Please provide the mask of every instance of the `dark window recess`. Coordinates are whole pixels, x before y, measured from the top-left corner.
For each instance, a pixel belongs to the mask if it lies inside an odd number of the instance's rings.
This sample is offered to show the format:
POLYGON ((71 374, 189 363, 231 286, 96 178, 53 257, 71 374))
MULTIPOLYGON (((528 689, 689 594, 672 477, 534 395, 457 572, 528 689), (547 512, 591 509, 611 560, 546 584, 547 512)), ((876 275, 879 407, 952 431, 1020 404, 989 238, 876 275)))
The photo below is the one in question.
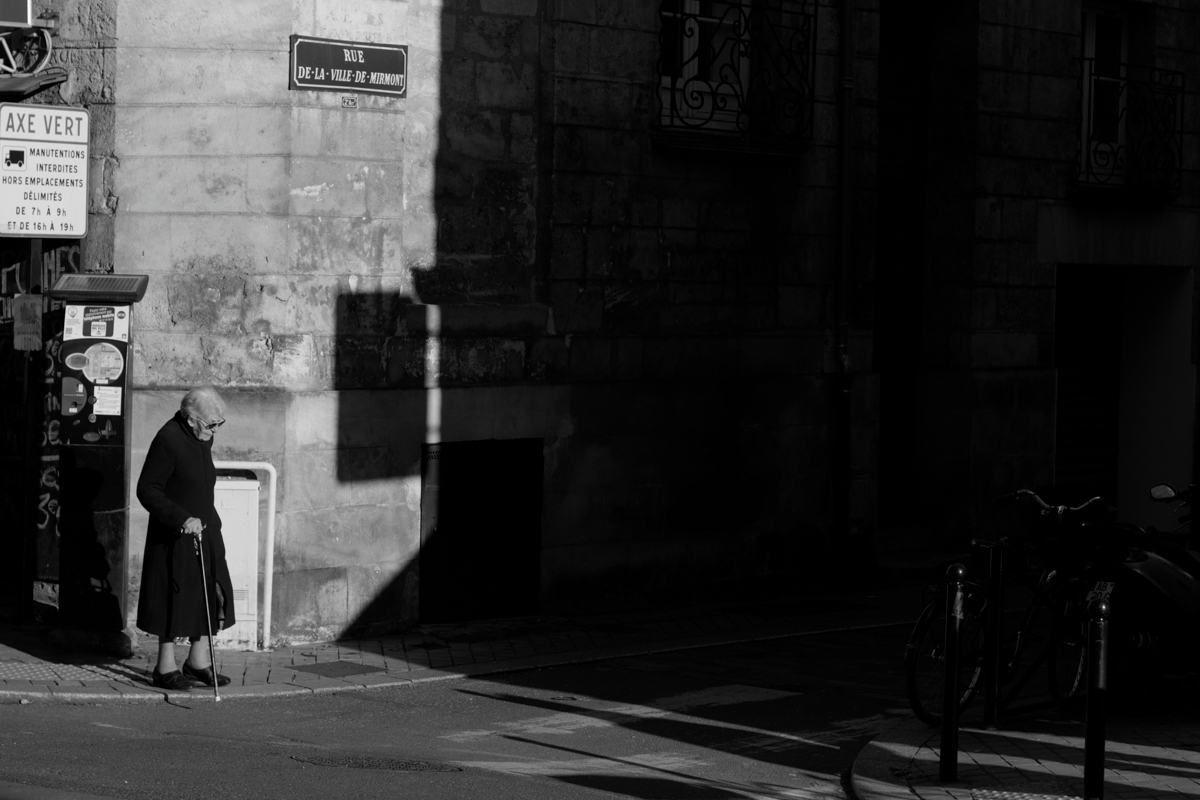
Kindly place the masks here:
POLYGON ((426 623, 520 616, 538 612, 540 585, 541 515, 543 471, 541 438, 444 443, 426 446, 422 478, 421 550, 419 560, 419 620, 426 623))
POLYGON ((798 151, 811 138, 813 125, 813 81, 815 46, 815 4, 810 0, 661 0, 659 113, 656 136, 664 144, 687 147, 774 152, 798 151))
POLYGON ((1184 73, 1139 65, 1130 43, 1130 20, 1122 15, 1086 12, 1084 19, 1084 53, 1080 69, 1081 109, 1076 188, 1091 197, 1105 197, 1163 203, 1177 198, 1182 185, 1182 124, 1184 112, 1184 73))

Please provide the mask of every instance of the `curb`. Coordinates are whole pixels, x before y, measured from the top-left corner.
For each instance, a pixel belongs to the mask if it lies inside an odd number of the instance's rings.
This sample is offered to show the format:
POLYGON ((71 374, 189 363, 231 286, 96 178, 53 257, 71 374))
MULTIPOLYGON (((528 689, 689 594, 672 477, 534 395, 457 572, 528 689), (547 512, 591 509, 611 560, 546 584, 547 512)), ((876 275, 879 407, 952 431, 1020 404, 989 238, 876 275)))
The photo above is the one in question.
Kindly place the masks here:
POLYGON ((112 798, 53 789, 5 781, 0 781, 0 800, 112 800, 112 798))
MULTIPOLYGON (((425 669, 408 678, 386 675, 371 675, 343 678, 319 678, 301 683, 269 684, 235 687, 220 690, 221 700, 289 697, 399 687, 490 675, 580 664, 619 658, 628 658, 716 646, 748 643, 795 637, 881 628, 912 624, 911 619, 905 619, 854 625, 790 625, 744 634, 714 634, 653 644, 624 645, 594 650, 546 654, 519 659, 464 665, 451 671, 443 669, 425 669)), ((77 703, 215 701, 212 692, 198 688, 189 692, 173 692, 121 683, 113 683, 106 687, 67 687, 60 690, 45 686, 28 689, 0 689, 0 702, 54 702, 77 703)))

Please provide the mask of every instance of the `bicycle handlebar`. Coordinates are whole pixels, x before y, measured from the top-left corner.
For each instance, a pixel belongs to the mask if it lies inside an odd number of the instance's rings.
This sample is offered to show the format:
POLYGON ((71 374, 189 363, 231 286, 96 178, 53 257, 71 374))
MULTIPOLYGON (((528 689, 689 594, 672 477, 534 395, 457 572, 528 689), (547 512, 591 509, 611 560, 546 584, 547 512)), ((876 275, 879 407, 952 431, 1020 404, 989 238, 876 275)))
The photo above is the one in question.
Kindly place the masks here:
POLYGON ((1024 497, 1030 497, 1041 506, 1043 514, 1048 514, 1052 512, 1060 518, 1069 511, 1073 513, 1082 511, 1103 500, 1103 496, 1096 496, 1077 506, 1073 507, 1065 505, 1051 505, 1046 502, 1032 490, 1022 489, 997 499, 1002 500, 1010 497, 1015 500, 1024 497))

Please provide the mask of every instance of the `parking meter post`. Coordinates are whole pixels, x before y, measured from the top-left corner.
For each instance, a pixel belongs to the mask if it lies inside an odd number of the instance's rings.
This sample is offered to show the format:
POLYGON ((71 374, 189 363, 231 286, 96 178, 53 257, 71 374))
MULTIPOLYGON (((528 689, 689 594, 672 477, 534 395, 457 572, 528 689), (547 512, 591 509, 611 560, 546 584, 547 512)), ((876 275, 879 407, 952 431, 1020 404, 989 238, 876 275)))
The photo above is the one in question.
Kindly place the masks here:
POLYGON ((963 609, 963 582, 966 571, 962 564, 954 564, 947 570, 944 647, 945 652, 939 778, 942 783, 957 780, 959 684, 959 661, 960 651, 959 638, 963 609))
POLYGON ((1084 765, 1084 800, 1103 800, 1104 769, 1106 741, 1106 697, 1108 678, 1107 668, 1108 654, 1108 621, 1110 606, 1107 600, 1095 599, 1089 605, 1090 620, 1088 634, 1088 688, 1086 706, 1086 721, 1084 765))
MULTIPOLYGON (((130 454, 132 450, 133 408, 129 392, 129 367, 136 341, 133 320, 134 305, 143 299, 149 280, 147 275, 75 273, 60 274, 48 294, 63 307, 55 316, 52 365, 57 378, 48 389, 49 424, 58 424, 58 462, 57 485, 59 507, 83 512, 59 515, 57 530, 38 531, 38 542, 58 542, 59 626, 92 631, 113 648, 123 651, 130 647, 128 637, 120 632, 126 623, 129 529, 130 454), (97 539, 94 522, 103 518, 106 534, 97 539)), ((41 264, 41 239, 30 239, 41 264)), ((7 104, 0 104, 0 116, 9 110, 7 104)), ((27 167, 31 151, 25 151, 27 167)))

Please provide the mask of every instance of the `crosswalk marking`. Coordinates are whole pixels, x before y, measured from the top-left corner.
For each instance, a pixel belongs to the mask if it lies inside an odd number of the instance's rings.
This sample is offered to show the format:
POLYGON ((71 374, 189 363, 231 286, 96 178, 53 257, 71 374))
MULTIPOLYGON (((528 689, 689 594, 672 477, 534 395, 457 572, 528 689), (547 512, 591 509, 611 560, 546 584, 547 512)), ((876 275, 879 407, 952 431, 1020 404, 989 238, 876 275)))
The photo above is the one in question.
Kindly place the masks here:
POLYGON ((672 752, 655 752, 614 758, 538 759, 502 761, 455 761, 457 765, 533 777, 564 778, 623 778, 669 782, 697 791, 719 791, 724 795, 752 800, 845 800, 846 796, 835 776, 818 776, 803 773, 793 778, 808 782, 805 786, 788 786, 775 782, 766 783, 757 781, 749 784, 722 778, 708 778, 693 773, 713 765, 694 757, 672 752))
POLYGON ((659 771, 679 772, 704 767, 707 763, 691 756, 669 753, 647 753, 623 757, 619 760, 604 758, 592 758, 507 761, 455 761, 462 766, 483 768, 515 774, 547 777, 598 774, 612 775, 625 774, 647 775, 659 771))
POLYGON ((770 701, 799 696, 795 693, 761 687, 727 685, 661 698, 646 705, 606 705, 579 712, 561 712, 513 722, 504 722, 491 729, 460 731, 440 737, 455 742, 469 742, 497 735, 518 735, 525 736, 568 735, 584 729, 606 728, 646 719, 669 719, 674 721, 695 722, 709 727, 755 734, 801 744, 837 749, 837 745, 794 734, 694 716, 683 712, 695 709, 770 701))

